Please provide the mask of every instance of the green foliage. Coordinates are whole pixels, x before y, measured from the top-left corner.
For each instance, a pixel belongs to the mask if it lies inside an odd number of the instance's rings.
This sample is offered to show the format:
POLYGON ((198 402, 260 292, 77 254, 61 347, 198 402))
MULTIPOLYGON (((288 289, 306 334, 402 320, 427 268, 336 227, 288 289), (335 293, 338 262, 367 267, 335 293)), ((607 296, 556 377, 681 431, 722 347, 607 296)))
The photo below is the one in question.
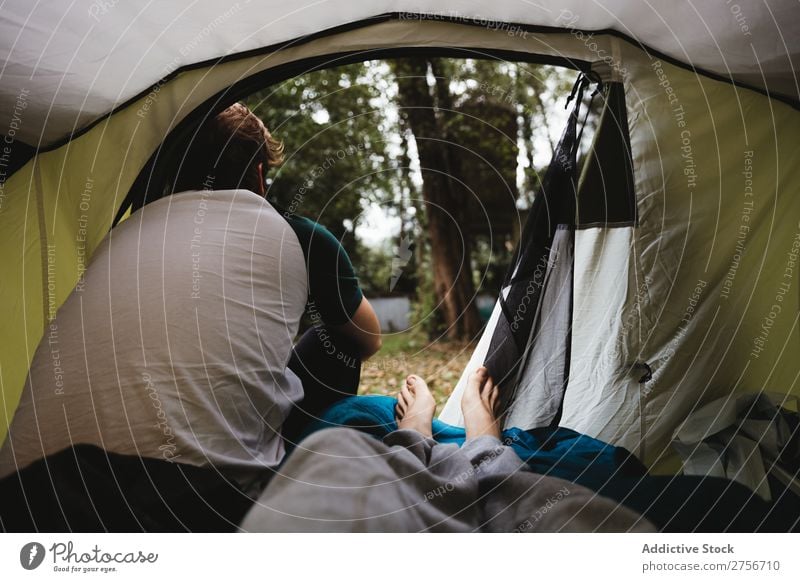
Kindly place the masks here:
MULTIPOLYGON (((413 154, 413 137, 397 111, 397 82, 393 71, 403 71, 402 62, 370 61, 309 72, 250 96, 246 102, 285 145, 285 164, 273 172, 268 197, 282 208, 318 220, 340 238, 351 257, 365 291, 371 296, 389 295, 393 262, 405 236, 414 243, 413 257, 405 263, 393 292, 416 296, 414 319, 433 335, 444 326, 433 288, 431 254, 426 238, 427 220, 419 189, 420 174, 408 169, 418 161, 413 154), (355 237, 355 229, 369 206, 378 205, 386 214, 401 218, 403 236, 387 231, 385 243, 369 246, 355 237)), ((509 261, 522 218, 516 209, 529 207, 545 166, 564 117, 563 104, 577 73, 547 66, 478 59, 433 58, 428 83, 436 96, 438 118, 444 131, 441 138, 451 141, 461 168, 452 170, 464 184, 470 219, 461 229, 473 240, 473 273, 482 290, 496 292, 509 261)))
POLYGON ((479 237, 476 241, 475 249, 473 253, 474 274, 475 286, 480 292, 495 295, 499 294, 506 274, 510 266, 513 255, 513 250, 510 243, 504 247, 497 248, 488 237, 479 237))
POLYGON ((378 68, 364 63, 356 63, 299 76, 250 96, 246 102, 265 122, 274 136, 285 141, 285 163, 273 173, 268 198, 287 210, 317 220, 342 239, 349 253, 356 254, 356 243, 350 234, 368 202, 384 203, 392 198, 398 179, 393 160, 388 151, 386 136, 398 133, 383 113, 385 94, 378 68))

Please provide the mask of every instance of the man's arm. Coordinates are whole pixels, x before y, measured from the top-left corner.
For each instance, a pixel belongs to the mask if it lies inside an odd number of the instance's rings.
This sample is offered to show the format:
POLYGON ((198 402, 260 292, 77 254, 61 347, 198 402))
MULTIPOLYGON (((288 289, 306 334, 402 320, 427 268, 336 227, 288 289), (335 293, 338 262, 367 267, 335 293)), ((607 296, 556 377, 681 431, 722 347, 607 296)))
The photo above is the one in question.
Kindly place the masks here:
POLYGON ((364 361, 373 355, 380 349, 382 344, 380 324, 373 308, 366 298, 362 297, 360 304, 350 319, 346 323, 339 325, 330 325, 331 330, 343 335, 354 342, 360 349, 360 356, 364 361))

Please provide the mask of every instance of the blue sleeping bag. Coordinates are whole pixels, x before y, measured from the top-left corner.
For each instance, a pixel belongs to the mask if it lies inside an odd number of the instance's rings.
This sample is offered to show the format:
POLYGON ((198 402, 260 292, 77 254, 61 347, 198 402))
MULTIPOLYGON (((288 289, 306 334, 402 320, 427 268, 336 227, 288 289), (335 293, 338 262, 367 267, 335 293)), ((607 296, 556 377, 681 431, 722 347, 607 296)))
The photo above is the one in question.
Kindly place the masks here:
MULTIPOLYGON (((566 428, 548 427, 526 430, 515 428, 506 429, 502 434, 503 443, 512 448, 523 461, 536 473, 552 476, 583 484, 593 489, 606 482, 611 475, 623 473, 628 476, 646 476, 646 469, 628 450, 616 447, 566 428)), ((353 427, 381 439, 398 428, 395 419, 396 399, 392 397, 373 395, 348 397, 333 405, 304 431, 303 437, 325 428, 336 427, 353 427)), ((465 441, 465 429, 433 419, 433 437, 437 442, 461 444, 465 441)))
MULTIPOLYGON (((545 427, 527 430, 517 428, 505 429, 502 434, 503 443, 511 447, 533 472, 567 480, 586 487, 642 514, 663 531, 680 532, 754 532, 758 531, 779 532, 796 531, 799 523, 797 502, 784 496, 778 502, 768 503, 738 483, 715 477, 675 476, 651 476, 641 462, 625 448, 614 446, 563 427, 545 427)), ((329 427, 351 427, 380 438, 397 429, 395 418, 396 399, 391 396, 350 396, 333 405, 304 430, 302 437, 329 427)), ((465 430, 434 419, 432 428, 434 439, 442 443, 462 444, 465 439, 465 430)))

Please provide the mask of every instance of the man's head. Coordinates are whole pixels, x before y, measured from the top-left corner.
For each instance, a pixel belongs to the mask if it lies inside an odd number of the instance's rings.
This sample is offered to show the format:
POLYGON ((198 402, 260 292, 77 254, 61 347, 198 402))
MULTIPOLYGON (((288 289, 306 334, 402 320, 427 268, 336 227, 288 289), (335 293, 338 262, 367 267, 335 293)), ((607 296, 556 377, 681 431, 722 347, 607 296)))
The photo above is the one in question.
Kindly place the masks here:
POLYGON ((273 138, 261 120, 241 103, 235 103, 202 125, 193 138, 181 165, 175 184, 175 191, 210 189, 220 190, 241 188, 264 194, 263 177, 269 168, 280 165, 283 160, 283 143, 273 138))

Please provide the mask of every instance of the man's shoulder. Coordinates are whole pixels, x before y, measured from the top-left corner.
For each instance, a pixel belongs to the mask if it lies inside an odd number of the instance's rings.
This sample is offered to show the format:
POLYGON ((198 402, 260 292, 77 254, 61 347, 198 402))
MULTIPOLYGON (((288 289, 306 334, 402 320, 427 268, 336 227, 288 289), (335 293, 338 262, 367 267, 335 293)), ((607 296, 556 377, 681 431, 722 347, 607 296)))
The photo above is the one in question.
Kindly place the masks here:
POLYGON ((250 190, 244 189, 232 189, 218 190, 208 189, 206 190, 188 190, 174 193, 157 201, 157 203, 162 203, 171 199, 174 201, 197 200, 235 200, 243 202, 248 202, 266 206, 272 208, 262 196, 250 190))
POLYGON ((285 218, 296 235, 306 253, 310 254, 312 248, 320 258, 325 257, 334 256, 345 252, 340 240, 327 228, 319 222, 301 215, 292 214, 288 215, 280 214, 285 218))
POLYGON ((226 190, 189 190, 176 193, 161 199, 158 203, 167 204, 179 212, 182 207, 184 211, 190 210, 204 212, 214 207, 217 211, 221 208, 227 209, 226 213, 233 211, 250 213, 255 212, 270 215, 277 219, 281 212, 262 196, 250 190, 244 189, 228 189, 226 190))

